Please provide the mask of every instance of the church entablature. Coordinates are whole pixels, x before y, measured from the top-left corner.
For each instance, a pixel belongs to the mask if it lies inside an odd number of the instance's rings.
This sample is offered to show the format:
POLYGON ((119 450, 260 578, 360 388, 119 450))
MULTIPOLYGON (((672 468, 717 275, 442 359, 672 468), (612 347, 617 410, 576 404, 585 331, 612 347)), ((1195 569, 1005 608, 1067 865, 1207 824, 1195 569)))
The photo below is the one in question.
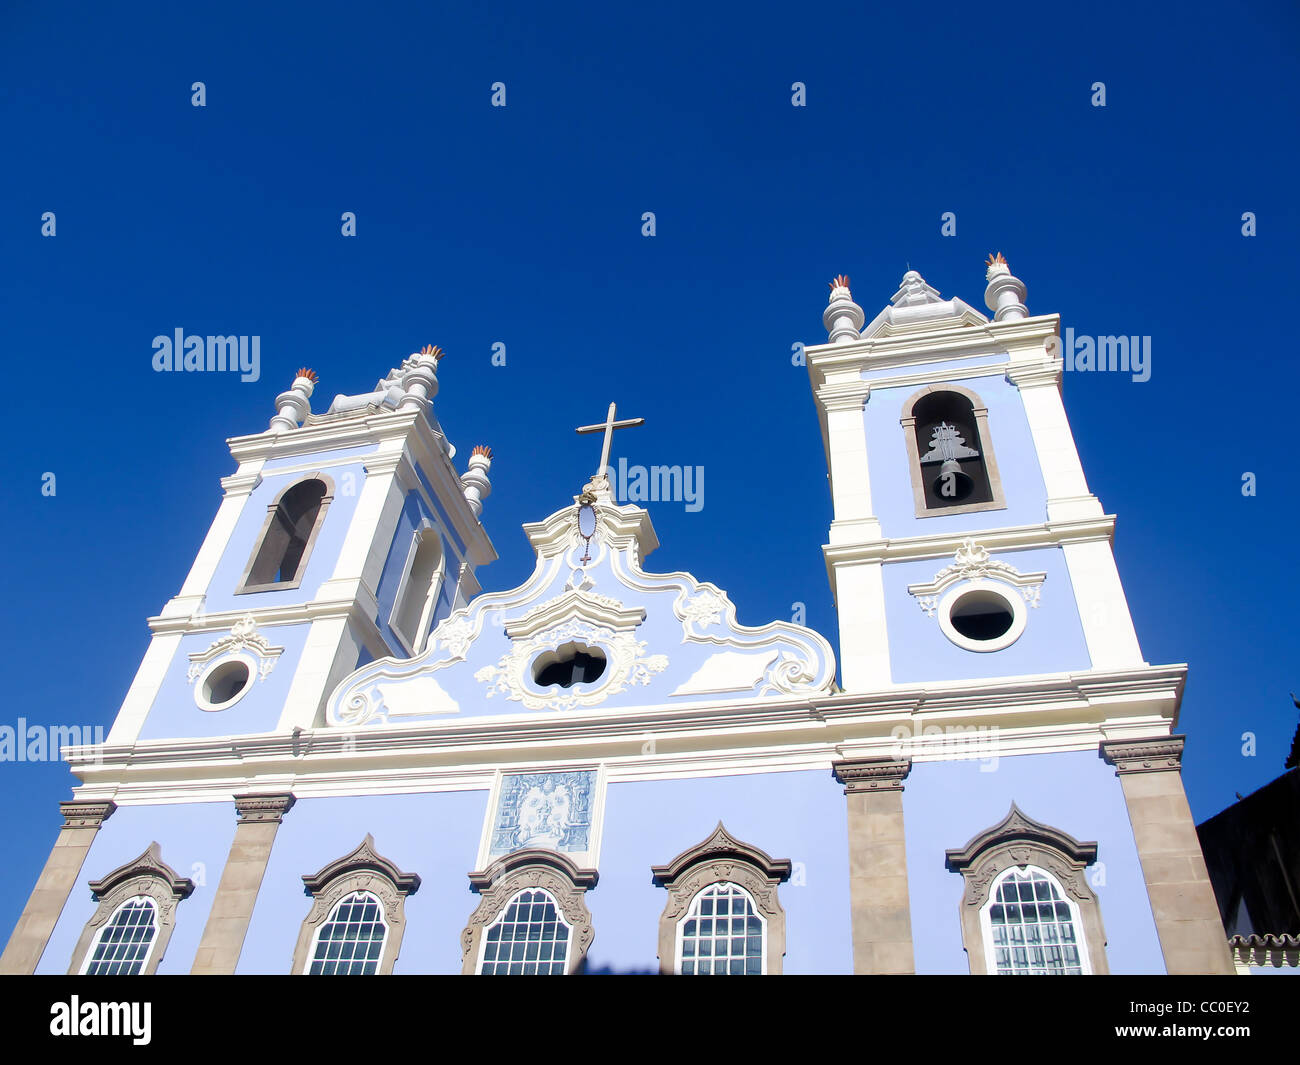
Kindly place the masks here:
POLYGON ((483 594, 442 621, 431 634, 424 652, 407 660, 385 658, 366 664, 341 682, 327 702, 326 724, 350 728, 471 716, 720 702, 830 693, 835 677, 834 651, 821 635, 802 626, 780 621, 756 628, 740 625, 726 592, 685 572, 654 574, 643 569, 643 558, 659 545, 646 510, 613 502, 606 478, 594 478, 573 504, 525 528, 538 557, 533 575, 516 589, 483 594))

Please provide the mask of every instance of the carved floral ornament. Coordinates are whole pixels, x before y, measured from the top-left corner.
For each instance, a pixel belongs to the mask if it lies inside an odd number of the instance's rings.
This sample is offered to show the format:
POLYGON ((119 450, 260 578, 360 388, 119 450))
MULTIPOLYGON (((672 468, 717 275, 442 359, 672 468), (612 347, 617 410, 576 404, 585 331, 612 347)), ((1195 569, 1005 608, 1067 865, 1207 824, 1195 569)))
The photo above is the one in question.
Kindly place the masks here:
POLYGON ((930 583, 908 585, 908 592, 916 598, 921 609, 927 616, 934 617, 941 597, 951 587, 961 582, 978 580, 997 582, 1014 588, 1029 606, 1036 609, 1039 604, 1042 584, 1046 577, 1044 572, 1022 573, 1009 563, 992 559, 988 550, 968 537, 956 550, 953 563, 939 571, 930 583))
POLYGON ((267 639, 258 631, 255 620, 251 614, 247 614, 233 625, 229 634, 216 640, 204 651, 190 654, 187 681, 192 684, 204 673, 208 665, 218 658, 241 653, 254 658, 259 679, 264 680, 274 667, 284 648, 271 645, 267 639))

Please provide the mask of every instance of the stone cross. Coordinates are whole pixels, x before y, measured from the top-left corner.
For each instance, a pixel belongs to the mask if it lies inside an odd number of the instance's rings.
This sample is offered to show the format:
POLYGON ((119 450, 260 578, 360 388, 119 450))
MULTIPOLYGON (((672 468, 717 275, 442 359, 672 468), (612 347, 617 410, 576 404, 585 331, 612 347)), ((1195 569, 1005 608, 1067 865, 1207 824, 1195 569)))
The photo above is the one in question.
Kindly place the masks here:
POLYGON ((616 422, 616 404, 611 402, 606 419, 603 423, 576 428, 579 434, 584 434, 598 432, 604 432, 604 439, 600 463, 596 472, 596 478, 602 478, 608 465, 612 439, 612 434, 615 429, 638 426, 644 424, 644 418, 627 419, 616 422))

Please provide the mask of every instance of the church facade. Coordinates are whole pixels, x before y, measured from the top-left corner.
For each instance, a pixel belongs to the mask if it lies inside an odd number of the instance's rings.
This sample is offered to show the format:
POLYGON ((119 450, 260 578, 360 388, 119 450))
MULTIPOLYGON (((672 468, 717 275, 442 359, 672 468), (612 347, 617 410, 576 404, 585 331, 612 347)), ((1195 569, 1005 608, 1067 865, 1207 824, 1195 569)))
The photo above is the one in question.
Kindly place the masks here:
POLYGON ((687 573, 656 573, 648 561, 658 543, 648 512, 615 500, 607 474, 613 407, 599 470, 569 503, 525 529, 537 558, 533 574, 516 589, 482 592, 477 571, 496 557, 480 517, 490 490, 491 452, 476 447, 462 467, 436 419, 438 348, 413 354, 369 391, 312 411, 316 374, 300 370, 265 431, 228 441, 237 466, 181 591, 150 622, 152 641, 105 743, 66 752, 78 783, 50 857, 0 960, 3 973, 601 973, 1231 973, 1233 969, 1180 776, 1181 737, 1174 733, 1186 669, 1143 660, 1111 551, 1114 524, 1086 483, 1062 403, 1056 315, 1030 316, 1023 286, 999 255, 987 266, 986 315, 908 272, 889 305, 868 325, 844 277, 834 280, 824 318, 829 341, 805 352, 826 453, 834 516, 823 551, 839 618, 840 646, 793 622, 743 627, 725 590, 687 573))

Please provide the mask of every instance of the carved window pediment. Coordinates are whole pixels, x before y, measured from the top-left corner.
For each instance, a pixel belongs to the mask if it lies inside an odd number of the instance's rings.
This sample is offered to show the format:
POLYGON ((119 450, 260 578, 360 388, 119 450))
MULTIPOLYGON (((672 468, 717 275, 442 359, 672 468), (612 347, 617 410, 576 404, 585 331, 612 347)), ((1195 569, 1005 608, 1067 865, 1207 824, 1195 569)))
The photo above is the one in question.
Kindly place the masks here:
MULTIPOLYGON (((714 889, 720 885, 732 885, 741 890, 727 893, 733 903, 746 901, 753 911, 726 915, 725 920, 746 923, 751 915, 761 922, 763 973, 780 974, 785 950, 785 912, 779 901, 777 888, 791 875, 792 865, 788 859, 773 859, 761 849, 732 837, 720 821, 712 834, 698 844, 682 852, 666 865, 651 867, 654 885, 667 889, 667 900, 661 916, 658 941, 661 973, 669 974, 683 973, 683 943, 704 933, 700 927, 684 928, 685 924, 725 919, 697 912, 694 905, 703 893, 719 894, 714 889)), ((747 934, 751 937, 758 934, 751 925, 747 934)))
MULTIPOLYGON (((295 949, 292 972, 299 975, 308 972, 317 954, 318 936, 324 925, 333 922, 344 923, 345 916, 354 925, 362 925, 365 934, 382 935, 382 948, 373 966, 358 965, 329 967, 329 972, 371 972, 381 975, 391 974, 399 953, 405 926, 404 905, 406 897, 418 891, 422 879, 416 874, 404 872, 374 849, 374 838, 369 833, 353 852, 328 864, 316 873, 302 876, 305 892, 313 898, 312 906, 302 925, 295 949), (367 899, 374 899, 383 914, 373 912, 374 906, 367 908, 367 899), (342 906, 352 907, 356 913, 343 915, 338 912, 342 906)), ((338 957, 321 960, 338 962, 338 957)))
MULTIPOLYGON (((1105 951, 1105 935, 1097 897, 1087 881, 1086 867, 1097 859, 1096 842, 1080 842, 1066 832, 1030 819, 1014 803, 1002 821, 974 837, 963 848, 946 851, 946 868, 963 876, 966 884, 960 912, 964 945, 973 975, 983 975, 996 971, 990 919, 990 909, 1001 902, 995 895, 1004 879, 1015 871, 1021 879, 1034 882, 1037 893, 1036 904, 1063 902, 1069 908, 1070 916, 1052 914, 1052 921, 1068 922, 1082 954, 1082 972, 1100 974, 1108 973, 1105 951)), ((1035 913, 1034 920, 1046 920, 1048 915, 1035 913)))
MULTIPOLYGON (((597 870, 580 868, 564 855, 553 851, 534 848, 517 851, 502 857, 483 870, 469 875, 471 889, 482 897, 462 934, 463 974, 470 975, 482 972, 489 928, 505 919, 509 907, 524 893, 535 895, 529 902, 538 906, 553 905, 564 928, 565 944, 564 973, 570 974, 581 969, 594 937, 591 915, 585 903, 584 894, 598 883, 597 870)), ((539 959, 528 959, 537 964, 539 959)))

